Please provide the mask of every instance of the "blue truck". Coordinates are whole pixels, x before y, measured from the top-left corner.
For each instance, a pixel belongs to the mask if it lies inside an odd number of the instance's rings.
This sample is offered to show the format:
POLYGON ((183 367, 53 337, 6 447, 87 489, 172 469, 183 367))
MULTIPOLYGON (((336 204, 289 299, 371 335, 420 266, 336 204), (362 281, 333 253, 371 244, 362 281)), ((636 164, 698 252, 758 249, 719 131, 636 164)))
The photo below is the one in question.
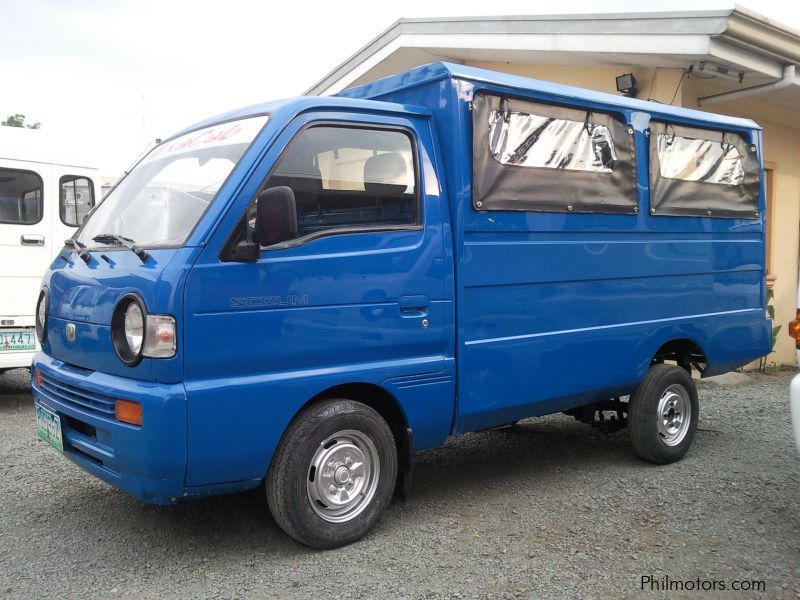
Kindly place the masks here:
POLYGON ((647 461, 666 465, 685 456, 698 426, 699 402, 691 371, 713 376, 743 365, 770 351, 770 323, 765 313, 764 200, 760 128, 749 121, 446 63, 434 63, 328 97, 304 97, 258 105, 206 120, 160 143, 123 178, 67 242, 44 277, 35 315, 41 347, 31 369, 38 435, 95 476, 149 503, 161 504, 264 486, 268 506, 280 527, 296 540, 316 548, 340 547, 365 535, 395 495, 408 491, 414 452, 436 447, 452 436, 558 412, 607 428, 627 426, 634 451, 647 461))

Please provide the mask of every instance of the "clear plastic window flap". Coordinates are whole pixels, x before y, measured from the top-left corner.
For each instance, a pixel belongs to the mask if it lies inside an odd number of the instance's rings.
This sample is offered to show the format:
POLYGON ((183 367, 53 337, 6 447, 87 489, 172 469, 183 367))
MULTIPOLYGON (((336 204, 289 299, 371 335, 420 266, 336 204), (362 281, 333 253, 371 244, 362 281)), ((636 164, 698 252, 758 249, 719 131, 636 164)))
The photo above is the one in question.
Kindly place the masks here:
POLYGON ((650 213, 657 215, 720 217, 754 219, 758 217, 759 169, 755 147, 748 143, 737 133, 703 129, 652 121, 650 144, 650 213))
POLYGON ((607 127, 589 122, 580 122, 517 112, 506 113, 497 109, 489 114, 489 141, 492 154, 496 160, 502 164, 519 165, 523 166, 609 173, 613 170, 617 157, 613 141, 607 127))
POLYGON ((473 101, 473 204, 477 210, 513 210, 563 212, 636 213, 635 161, 633 135, 629 127, 612 115, 584 109, 565 107, 478 93, 473 101))

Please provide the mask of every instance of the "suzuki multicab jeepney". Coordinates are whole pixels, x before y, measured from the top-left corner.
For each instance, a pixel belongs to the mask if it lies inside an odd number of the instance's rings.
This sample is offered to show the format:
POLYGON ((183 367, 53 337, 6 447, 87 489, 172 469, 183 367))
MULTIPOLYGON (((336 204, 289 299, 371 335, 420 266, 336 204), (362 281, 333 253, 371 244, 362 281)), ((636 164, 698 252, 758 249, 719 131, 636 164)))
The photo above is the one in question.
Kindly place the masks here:
POLYGON ((35 353, 39 346, 35 333, 35 308, 42 275, 61 250, 65 238, 73 235, 85 216, 95 203, 100 191, 99 171, 89 157, 82 156, 72 147, 59 147, 42 131, 4 126, 0 129, 0 280, 3 286, 0 298, 0 374, 9 369, 30 367, 35 353))
POLYGON ((37 310, 37 331, 44 350, 35 357, 32 375, 38 433, 85 470, 149 503, 162 504, 265 485, 267 503, 280 527, 299 541, 314 547, 336 547, 364 536, 394 495, 408 488, 413 453, 440 445, 450 435, 501 426, 529 417, 564 411, 584 422, 628 427, 634 450, 645 460, 667 464, 685 456, 698 426, 699 402, 690 371, 712 376, 748 363, 770 351, 770 323, 765 314, 764 221, 760 128, 753 122, 438 62, 330 97, 307 97, 269 103, 209 119, 159 144, 120 181, 66 245, 43 279, 37 310))

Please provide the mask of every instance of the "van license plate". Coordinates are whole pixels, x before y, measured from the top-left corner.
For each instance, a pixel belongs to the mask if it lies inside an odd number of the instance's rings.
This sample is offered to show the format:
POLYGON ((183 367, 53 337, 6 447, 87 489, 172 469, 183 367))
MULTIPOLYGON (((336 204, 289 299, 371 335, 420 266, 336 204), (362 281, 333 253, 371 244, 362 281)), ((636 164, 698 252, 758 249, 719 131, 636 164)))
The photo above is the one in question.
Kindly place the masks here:
POLYGON ((5 330, 0 333, 0 352, 6 351, 35 350, 35 334, 33 330, 25 330, 11 331, 5 330))
POLYGON ((60 416, 38 404, 35 406, 36 418, 36 430, 38 435, 56 449, 63 452, 63 443, 60 416))

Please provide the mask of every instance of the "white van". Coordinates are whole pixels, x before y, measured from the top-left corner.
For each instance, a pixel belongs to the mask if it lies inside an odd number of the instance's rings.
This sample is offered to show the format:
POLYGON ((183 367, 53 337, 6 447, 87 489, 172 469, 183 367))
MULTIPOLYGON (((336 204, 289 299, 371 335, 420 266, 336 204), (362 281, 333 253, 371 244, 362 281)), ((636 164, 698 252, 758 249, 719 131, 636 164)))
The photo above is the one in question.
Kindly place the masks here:
POLYGON ((0 285, 0 373, 12 368, 29 367, 38 345, 35 333, 35 306, 43 273, 99 198, 101 188, 98 169, 72 145, 50 138, 46 132, 0 125, 0 285))

